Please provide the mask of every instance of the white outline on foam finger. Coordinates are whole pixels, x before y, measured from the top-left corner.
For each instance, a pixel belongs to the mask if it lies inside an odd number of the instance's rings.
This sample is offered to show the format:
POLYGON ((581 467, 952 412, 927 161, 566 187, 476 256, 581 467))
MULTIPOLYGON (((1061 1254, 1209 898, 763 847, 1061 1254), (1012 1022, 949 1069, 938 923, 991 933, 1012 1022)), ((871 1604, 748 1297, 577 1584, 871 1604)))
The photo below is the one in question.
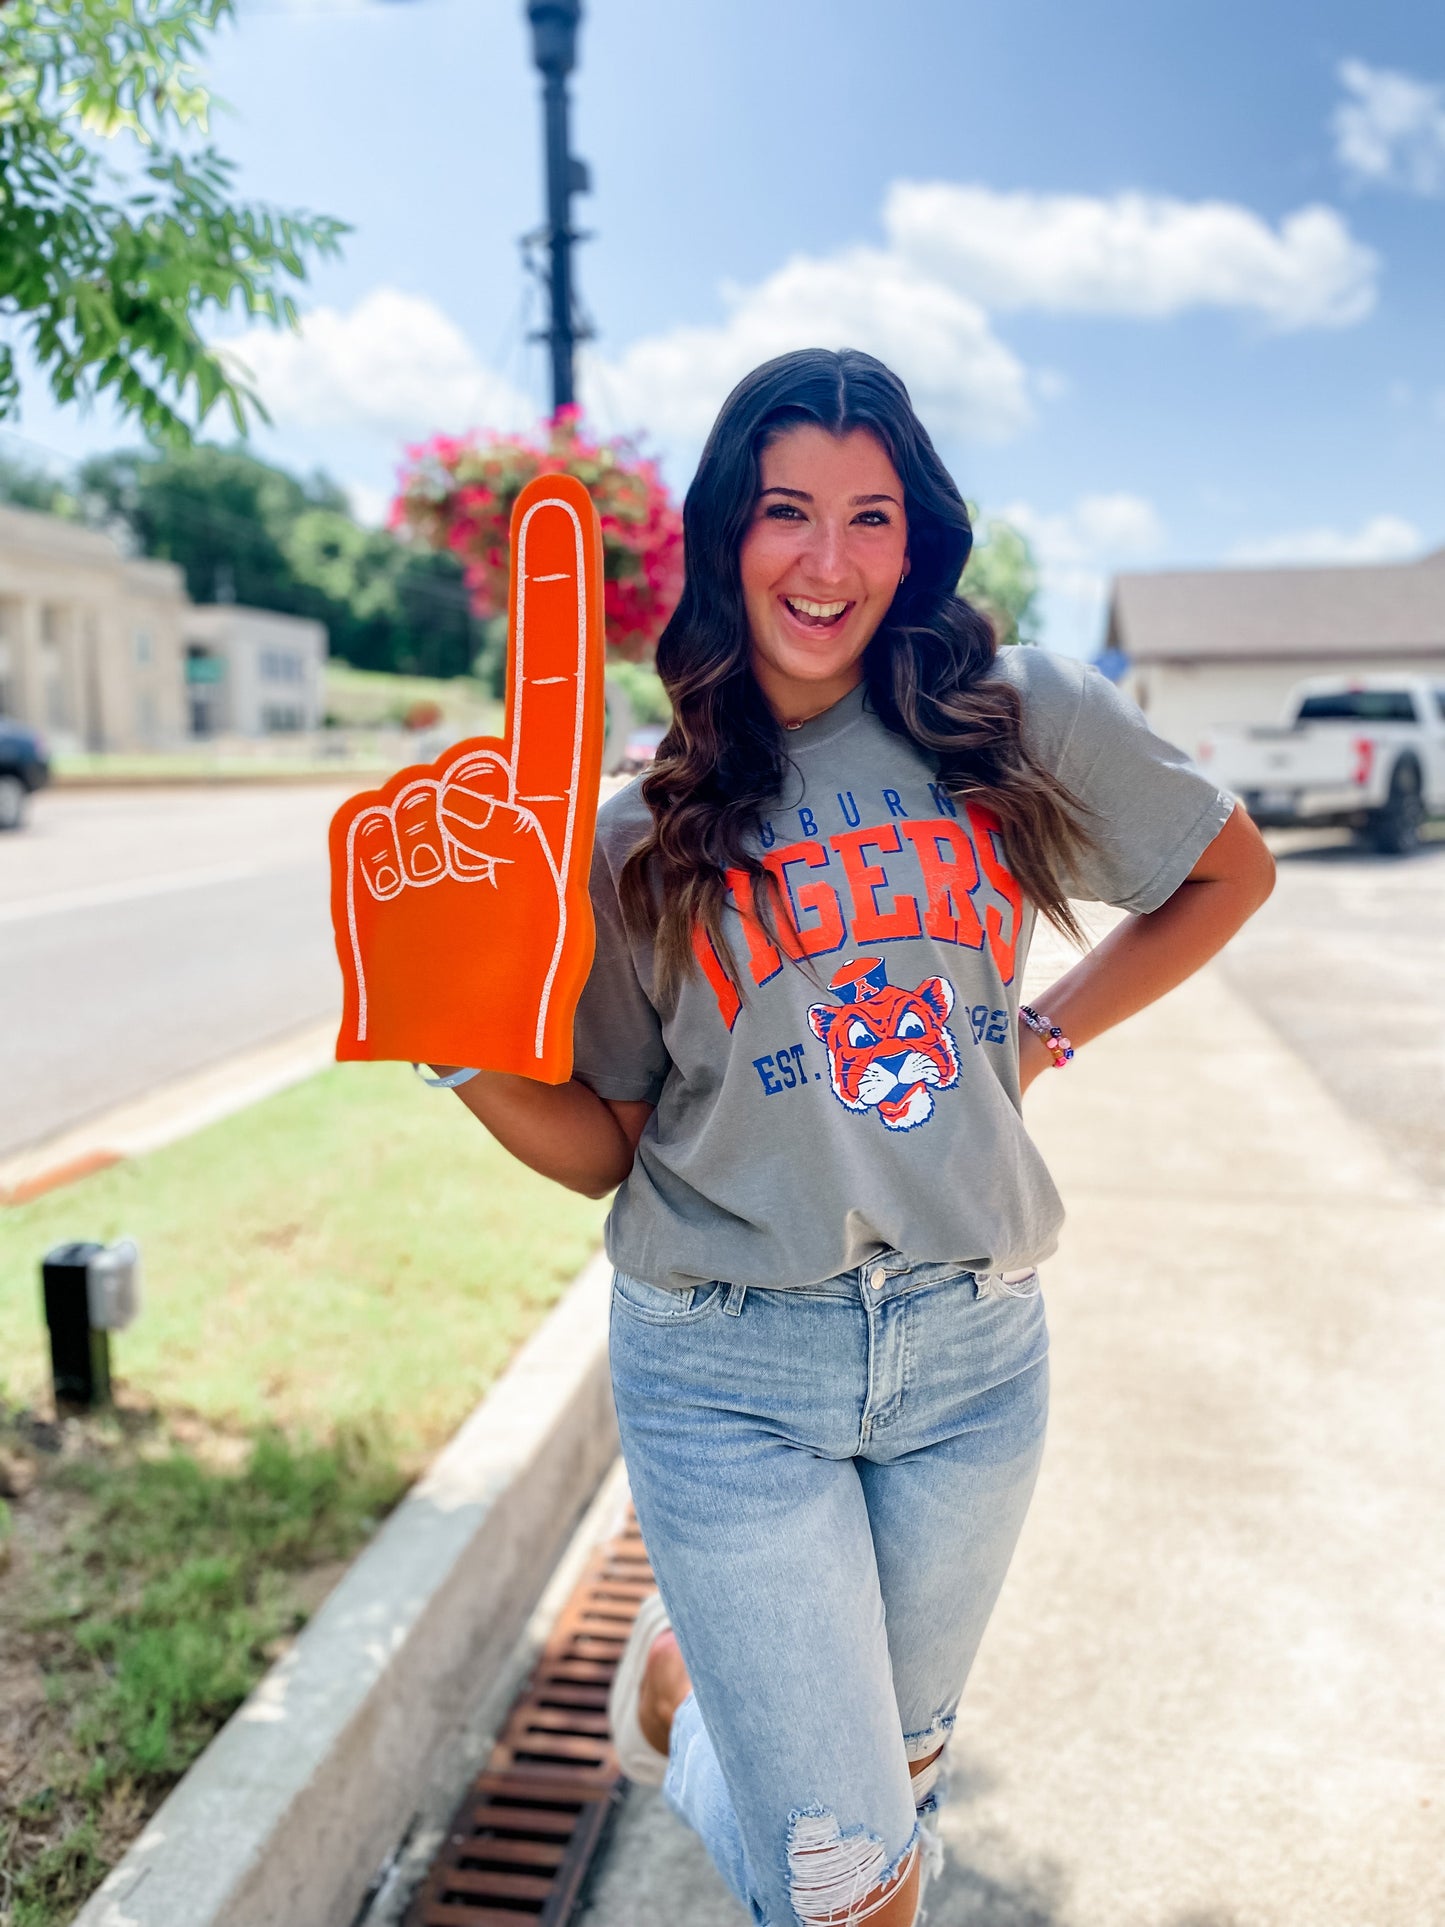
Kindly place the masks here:
MULTIPOLYGON (((572 761, 560 861, 553 856, 544 836, 543 847, 547 850, 557 895, 558 929, 550 964, 543 981, 534 1040, 534 1058, 543 1056, 543 1037, 552 992, 567 934, 566 887, 576 820, 587 685, 587 634, 588 606, 582 521, 574 506, 564 498, 545 497, 531 505, 523 518, 518 540, 517 577, 517 631, 515 640, 512 726, 509 733, 515 798, 515 769, 521 753, 525 664, 525 608, 527 591, 526 544, 530 522, 541 508, 562 508, 573 525, 577 619, 577 644, 572 761)), ((540 581, 567 580, 565 571, 535 578, 540 581)))

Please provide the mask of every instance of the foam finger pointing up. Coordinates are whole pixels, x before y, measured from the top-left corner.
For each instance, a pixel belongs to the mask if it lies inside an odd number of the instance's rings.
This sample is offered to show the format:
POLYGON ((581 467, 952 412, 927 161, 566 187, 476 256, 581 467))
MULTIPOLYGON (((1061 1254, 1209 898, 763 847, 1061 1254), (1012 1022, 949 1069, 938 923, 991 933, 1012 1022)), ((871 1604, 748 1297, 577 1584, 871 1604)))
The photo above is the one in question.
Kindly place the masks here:
POLYGON ((518 803, 536 814, 559 866, 567 861, 572 802, 578 790, 585 721, 593 694, 587 680, 601 673, 601 555, 586 489, 574 477, 553 474, 536 478, 520 496, 513 524, 513 641, 508 729, 518 803))

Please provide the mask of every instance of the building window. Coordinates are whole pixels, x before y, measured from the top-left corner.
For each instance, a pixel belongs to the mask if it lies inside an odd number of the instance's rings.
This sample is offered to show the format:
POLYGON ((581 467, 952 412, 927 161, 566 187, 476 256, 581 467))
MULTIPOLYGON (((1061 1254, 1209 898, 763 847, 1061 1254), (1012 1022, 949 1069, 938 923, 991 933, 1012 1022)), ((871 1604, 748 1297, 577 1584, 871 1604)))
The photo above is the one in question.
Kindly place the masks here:
POLYGON ((135 630, 133 638, 133 643, 136 663, 140 666, 148 666, 152 660, 153 648, 151 634, 145 630, 135 630))
POLYGON ((304 716, 300 707, 292 704, 264 704, 261 713, 263 730, 269 733, 296 731, 304 728, 304 716))
POLYGON ((290 651, 268 649, 261 651, 260 664, 262 681, 299 683, 304 680, 304 670, 300 658, 290 651))

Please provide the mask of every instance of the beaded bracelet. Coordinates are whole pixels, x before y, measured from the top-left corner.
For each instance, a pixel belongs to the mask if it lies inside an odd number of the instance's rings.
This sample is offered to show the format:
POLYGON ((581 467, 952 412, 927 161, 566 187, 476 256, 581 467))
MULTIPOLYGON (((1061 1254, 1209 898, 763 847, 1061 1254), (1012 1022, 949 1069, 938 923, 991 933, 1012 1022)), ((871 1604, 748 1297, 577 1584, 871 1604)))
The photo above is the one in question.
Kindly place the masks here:
POLYGON ((1033 1006, 1020 1005, 1019 1015, 1025 1024, 1040 1037, 1050 1052, 1054 1068, 1061 1068, 1074 1056, 1074 1048, 1059 1026, 1050 1024, 1033 1006))

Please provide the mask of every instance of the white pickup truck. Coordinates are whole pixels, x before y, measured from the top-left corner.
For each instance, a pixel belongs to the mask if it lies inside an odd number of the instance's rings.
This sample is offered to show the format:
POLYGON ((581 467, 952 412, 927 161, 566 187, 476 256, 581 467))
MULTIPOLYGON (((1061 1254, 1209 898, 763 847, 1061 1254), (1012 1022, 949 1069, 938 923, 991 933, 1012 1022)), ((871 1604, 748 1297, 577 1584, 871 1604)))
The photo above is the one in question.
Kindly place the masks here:
POLYGON ((1219 785, 1236 795, 1261 827, 1342 826, 1355 830, 1385 853, 1404 854, 1415 847, 1427 816, 1445 814, 1445 682, 1377 673, 1348 677, 1316 677, 1301 682, 1290 691, 1282 724, 1212 731, 1198 744, 1197 761, 1219 785))

